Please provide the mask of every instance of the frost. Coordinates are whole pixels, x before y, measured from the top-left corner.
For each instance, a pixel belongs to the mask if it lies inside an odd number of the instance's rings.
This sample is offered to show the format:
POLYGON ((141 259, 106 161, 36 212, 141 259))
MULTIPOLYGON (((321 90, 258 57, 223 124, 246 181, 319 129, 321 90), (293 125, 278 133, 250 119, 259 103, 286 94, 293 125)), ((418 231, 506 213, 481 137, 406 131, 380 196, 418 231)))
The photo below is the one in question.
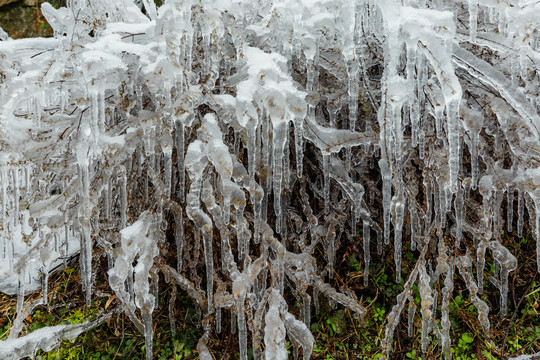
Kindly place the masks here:
MULTIPOLYGON (((462 1, 258 1, 167 0, 158 8, 153 0, 68 1, 68 8, 55 9, 47 3, 41 9, 54 30, 54 38, 13 40, 0 30, 0 291, 17 295, 17 314, 9 341, 32 339, 23 354, 31 354, 42 331, 20 337, 24 318, 36 307, 27 294, 41 288, 40 302, 48 304, 48 275, 78 253, 81 267, 81 285, 88 303, 95 297, 95 255, 106 254, 109 262, 108 281, 127 315, 145 337, 147 358, 152 358, 153 313, 158 303, 160 271, 175 288, 167 306, 173 332, 175 291, 185 291, 200 308, 203 332, 196 349, 202 359, 211 359, 212 331, 237 330, 240 359, 247 359, 250 345, 255 358, 287 358, 285 343, 290 340, 294 353, 310 358, 314 341, 310 331, 312 302, 317 312, 322 301, 349 308, 356 317, 370 316, 355 290, 334 288, 342 247, 363 249, 363 285, 370 287, 371 240, 376 241, 378 257, 389 250, 395 262, 397 282, 401 281, 402 251, 409 248, 418 259, 388 317, 382 349, 388 357, 396 327, 408 301, 409 333, 414 334, 416 310, 421 315, 422 351, 428 349, 430 333, 436 333, 445 358, 451 358, 449 306, 456 279, 465 282, 486 336, 489 332, 489 307, 480 297, 486 278, 500 291, 500 315, 508 313, 508 280, 518 263, 501 233, 505 229, 522 235, 530 218, 538 241, 537 264, 540 270, 540 151, 538 2, 462 1), (286 300, 291 291, 303 308, 298 319, 289 312, 286 300), (415 308, 413 286, 417 281, 421 303, 415 308), (224 324, 223 312, 231 311, 232 324, 224 324), (486 265, 492 258, 496 269, 488 275, 486 265)), ((50 348, 60 337, 46 341, 50 348)))
POLYGON ((363 224, 363 230, 364 252, 364 262, 365 266, 364 273, 364 286, 368 286, 369 280, 369 269, 371 256, 370 253, 370 238, 371 240, 370 231, 370 226, 368 221, 364 221, 363 224))

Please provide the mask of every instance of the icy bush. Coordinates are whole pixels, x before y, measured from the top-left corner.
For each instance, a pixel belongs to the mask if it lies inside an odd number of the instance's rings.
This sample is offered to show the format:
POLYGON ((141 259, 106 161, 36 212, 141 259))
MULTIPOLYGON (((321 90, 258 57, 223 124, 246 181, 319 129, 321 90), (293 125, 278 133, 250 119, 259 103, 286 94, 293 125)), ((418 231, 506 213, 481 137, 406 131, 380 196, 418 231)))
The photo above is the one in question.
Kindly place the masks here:
POLYGON ((412 294, 414 284, 418 281, 423 352, 428 348, 430 333, 438 340, 447 359, 451 357, 448 307, 457 277, 466 284, 485 334, 489 336, 488 306, 481 298, 486 256, 495 262, 495 273, 488 276, 501 293, 500 313, 507 314, 508 275, 518 267, 514 255, 500 243, 503 231, 522 233, 525 218, 535 219, 536 238, 540 239, 540 134, 538 1, 315 0, 261 1, 168 0, 158 9, 152 0, 142 0, 142 10, 130 0, 72 0, 58 11, 46 3, 41 9, 54 30, 55 38, 12 40, 0 29, 0 142, 1 244, 0 283, 3 292, 18 293, 17 318, 9 340, 0 344, 2 350, 28 344, 19 356, 55 345, 65 332, 78 333, 86 328, 55 328, 41 340, 19 336, 30 309, 47 302, 46 282, 50 271, 71 255, 79 253, 82 286, 89 304, 93 296, 95 250, 109 257, 108 281, 131 320, 145 336, 148 360, 152 357, 152 314, 157 305, 159 276, 185 290, 202 309, 204 333, 197 347, 202 359, 212 359, 207 343, 213 328, 221 332, 222 311, 230 311, 237 325, 240 357, 245 360, 250 345, 256 359, 286 359, 286 338, 308 360, 315 342, 309 330, 312 306, 322 296, 351 310, 357 317, 369 316, 352 291, 332 286, 339 244, 353 242, 364 251, 364 286, 369 286, 370 248, 382 253, 392 238, 397 280, 401 280, 401 256, 404 246, 420 254, 388 318, 383 348, 386 357, 392 350, 393 334, 408 301, 410 334, 416 310, 412 294), (43 283, 43 301, 25 306, 24 295, 43 283), (286 300, 293 296, 302 302, 300 317, 290 314, 286 300), (324 249, 324 257, 315 256, 315 249, 324 249))

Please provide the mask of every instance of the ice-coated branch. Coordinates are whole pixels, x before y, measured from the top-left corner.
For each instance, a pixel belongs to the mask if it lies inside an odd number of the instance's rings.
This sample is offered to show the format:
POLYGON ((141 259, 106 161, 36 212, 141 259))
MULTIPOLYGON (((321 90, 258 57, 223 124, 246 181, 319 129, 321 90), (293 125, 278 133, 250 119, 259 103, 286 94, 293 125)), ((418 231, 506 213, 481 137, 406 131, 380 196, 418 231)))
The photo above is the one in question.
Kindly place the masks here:
POLYGON ((37 350, 49 351, 53 349, 65 340, 70 340, 74 339, 81 334, 98 326, 111 317, 112 313, 108 313, 95 320, 86 322, 81 324, 65 325, 59 325, 51 327, 46 327, 38 329, 22 337, 0 341, 0 355, 3 359, 10 360, 16 360, 25 357, 35 357, 37 350))
MULTIPOLYGON (((388 317, 382 348, 387 357, 400 316, 409 300, 409 332, 414 335, 415 313, 413 285, 418 279, 423 351, 428 348, 430 331, 437 333, 445 358, 451 358, 449 306, 456 278, 464 279, 486 337, 489 330, 488 306, 480 297, 486 277, 500 290, 501 315, 508 313, 508 280, 518 263, 501 231, 529 231, 525 219, 531 218, 537 240, 537 261, 540 270, 540 117, 538 2, 465 1, 329 0, 254 1, 166 0, 159 8, 153 0, 72 1, 63 9, 44 3, 41 10, 55 32, 52 38, 13 40, 0 28, 0 291, 17 295, 17 315, 9 341, 18 341, 24 319, 37 304, 28 302, 28 294, 41 288, 40 301, 49 302, 48 275, 72 256, 80 256, 82 290, 88 304, 94 296, 97 252, 108 256, 108 283, 137 329, 145 335, 147 358, 152 358, 152 314, 158 304, 159 271, 165 275, 165 283, 186 292, 201 308, 204 332, 197 346, 200 357, 210 359, 213 328, 222 333, 224 308, 231 310, 242 360, 248 357, 248 331, 252 334, 254 358, 286 358, 286 339, 308 359, 313 348, 311 302, 318 309, 321 294, 360 317, 370 316, 360 300, 364 291, 335 288, 339 248, 363 249, 363 285, 370 287, 372 256, 382 256, 391 239, 396 278, 400 282, 404 248, 419 256, 388 317), (293 317, 285 300, 291 290, 302 303, 300 318, 293 317), (498 271, 485 275, 486 262, 492 257, 498 271), (377 255, 371 253, 372 241, 377 244, 377 255)), ((174 311, 173 295, 167 306, 174 311)))

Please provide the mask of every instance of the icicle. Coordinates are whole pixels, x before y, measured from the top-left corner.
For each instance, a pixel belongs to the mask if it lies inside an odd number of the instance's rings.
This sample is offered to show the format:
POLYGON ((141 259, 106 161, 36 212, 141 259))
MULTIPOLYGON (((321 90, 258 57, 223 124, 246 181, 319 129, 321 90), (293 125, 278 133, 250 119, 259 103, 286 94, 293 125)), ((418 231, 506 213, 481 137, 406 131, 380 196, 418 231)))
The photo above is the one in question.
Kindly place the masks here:
MULTIPOLYGON (((452 294, 454 287, 454 265, 455 257, 448 258, 447 248, 442 240, 439 244, 439 255, 437 259, 436 278, 442 273, 446 273, 444 283, 444 287, 442 290, 442 296, 443 294, 441 309, 441 326, 442 328, 440 332, 441 343, 445 358, 451 359, 450 348, 451 343, 450 334, 449 306, 450 296, 452 294)), ((434 301, 434 307, 437 305, 436 301, 434 301)))
POLYGON ((40 90, 37 90, 33 100, 34 110, 33 108, 34 116, 34 122, 35 126, 39 129, 41 126, 42 107, 41 100, 41 95, 42 95, 40 90))
POLYGON ((521 238, 523 233, 524 217, 524 200, 523 195, 524 197, 523 190, 522 190, 518 188, 518 213, 517 234, 520 239, 521 238))
POLYGON ((83 278, 83 288, 85 292, 86 304, 88 307, 91 303, 92 289, 92 241, 89 228, 86 229, 84 229, 81 235, 81 266, 81 270, 83 278))
POLYGON ((464 206, 463 187, 459 183, 455 201, 454 203, 456 222, 457 227, 456 240, 456 248, 460 249, 460 242, 462 238, 463 226, 463 210, 464 206))
POLYGON ((327 250, 326 248, 328 259, 328 265, 327 267, 330 280, 333 278, 333 273, 335 265, 335 254, 336 250, 335 246, 336 232, 337 219, 334 217, 329 221, 329 224, 326 236, 327 244, 327 250))
POLYGON ((31 171, 28 166, 26 166, 22 169, 23 173, 23 187, 24 189, 23 194, 29 193, 30 191, 31 181, 30 177, 31 175, 30 173, 31 171))
POLYGON ((119 177, 120 197, 120 207, 121 227, 122 229, 126 227, 127 225, 127 180, 125 171, 121 171, 121 173, 119 177))
POLYGON ((460 132, 459 105, 460 99, 448 101, 446 107, 448 130, 448 151, 449 157, 448 162, 450 166, 450 177, 448 186, 452 193, 457 192, 457 180, 459 169, 459 157, 460 149, 459 151, 460 132))
POLYGON ((490 324, 488 315, 489 313, 489 308, 487 304, 482 300, 478 296, 478 285, 474 282, 471 270, 472 264, 472 260, 469 254, 460 257, 457 263, 459 271, 470 293, 471 300, 475 306, 478 310, 478 318, 481 325, 484 333, 487 338, 489 338, 489 334, 490 324))
POLYGON ((444 140, 443 133, 442 125, 443 115, 444 110, 443 106, 439 104, 439 106, 435 106, 434 110, 435 124, 435 128, 438 141, 439 140, 444 140))
POLYGON ((419 136, 419 158, 423 160, 425 159, 426 153, 426 135, 423 129, 421 129, 420 128, 418 138, 419 136))
POLYGON ((105 220, 110 222, 111 216, 111 205, 113 200, 112 197, 112 180, 110 176, 109 176, 105 183, 108 184, 104 187, 102 191, 103 195, 103 203, 105 220))
POLYGON ((184 221, 182 212, 178 213, 174 212, 175 224, 175 239, 177 251, 177 270, 180 274, 182 272, 183 262, 184 235, 183 224, 184 221))
POLYGON ((194 243, 192 249, 192 258, 189 264, 190 268, 191 276, 198 278, 198 280, 196 280, 197 285, 201 284, 200 283, 200 278, 197 274, 197 267, 199 263, 200 252, 201 242, 201 232, 199 228, 198 228, 194 230, 194 243))
POLYGON ((368 286, 369 278, 370 255, 370 228, 369 221, 365 220, 363 222, 363 232, 362 232, 364 243, 364 264, 365 268, 364 269, 364 286, 366 287, 368 286))
MULTIPOLYGON (((501 281, 500 283, 501 287, 500 291, 501 299, 501 314, 506 317, 507 313, 508 291, 508 280, 509 272, 514 271, 517 267, 517 259, 512 255, 508 249, 501 245, 498 241, 494 241, 491 245, 493 251, 493 255, 495 260, 500 266, 500 275, 501 281)), ((538 225, 538 219, 537 222, 538 225)))
POLYGON ((127 296, 128 294, 127 299, 129 299, 129 302, 133 302, 135 297, 134 290, 134 283, 133 276, 132 274, 128 274, 125 282, 126 284, 127 296))
POLYGON ((330 209, 330 160, 331 154, 323 152, 323 166, 324 188, 323 192, 324 204, 324 208, 325 214, 328 214, 330 209))
POLYGON ((262 327, 264 313, 266 310, 266 303, 269 295, 268 291, 263 297, 262 295, 259 302, 255 307, 255 313, 253 317, 252 324, 252 335, 253 353, 254 359, 262 359, 262 349, 261 342, 263 326, 262 327))
POLYGON ((389 244, 390 232, 391 208, 391 203, 392 176, 392 172, 388 165, 387 161, 384 159, 379 160, 379 164, 383 181, 383 201, 384 235, 384 240, 385 244, 389 244))
POLYGON ((278 288, 281 295, 285 294, 284 293, 285 277, 285 271, 284 258, 278 255, 276 263, 277 270, 278 288))
MULTIPOLYGON (((247 138, 248 162, 248 172, 252 180, 255 180, 256 166, 258 159, 258 152, 256 147, 257 141, 257 132, 258 124, 254 124, 256 120, 249 118, 248 122, 249 126, 246 128, 247 138)), ((239 134, 234 138, 240 138, 239 134)))
POLYGON ((178 182, 178 190, 177 195, 182 202, 184 200, 185 188, 185 178, 184 155, 184 126, 182 122, 178 121, 176 124, 176 137, 175 135, 176 144, 175 144, 177 152, 177 167, 179 175, 178 182))
POLYGON ((411 296, 409 296, 408 317, 408 338, 412 338, 414 334, 414 318, 416 310, 416 304, 414 298, 411 296))
POLYGON ((238 257, 240 262, 244 261, 245 256, 249 254, 249 243, 251 236, 249 231, 248 226, 244 218, 243 213, 246 203, 246 199, 243 191, 237 188, 232 192, 232 200, 235 205, 236 213, 236 227, 238 246, 238 257))
POLYGON ((262 129, 261 144, 262 142, 261 151, 262 164, 267 171, 261 173, 261 181, 263 188, 262 211, 261 216, 264 222, 267 218, 269 209, 268 210, 269 194, 271 193, 272 185, 272 177, 273 171, 272 167, 270 163, 272 159, 272 144, 269 133, 269 121, 265 120, 262 125, 262 129))
POLYGON ((103 91, 99 91, 97 95, 98 113, 98 129, 101 135, 105 130, 105 120, 106 122, 105 110, 106 106, 103 91))
MULTIPOLYGON (((274 209, 277 219, 281 218, 281 194, 283 190, 283 163, 284 149, 286 141, 288 123, 272 119, 273 127, 273 166, 272 164, 273 172, 273 180, 274 202, 274 209)), ((279 227, 277 223, 276 226, 277 231, 279 234, 279 227)))
POLYGON ((383 250, 383 237, 380 231, 378 232, 377 233, 377 255, 381 255, 383 250))
POLYGON ((477 34, 477 26, 478 4, 478 0, 469 0, 469 19, 470 37, 471 41, 475 41, 477 34))
POLYGON ((394 232, 395 236, 394 241, 394 258, 396 266, 396 281, 399 283, 401 280, 401 269, 402 247, 402 229, 404 218, 405 203, 405 199, 401 193, 392 199, 392 211, 394 215, 394 232))
POLYGON ((170 198, 171 189, 172 171, 172 148, 169 146, 165 146, 165 148, 163 148, 164 166, 164 179, 165 193, 164 195, 166 199, 170 198))
MULTIPOLYGON (((8 242, 6 238, 4 237, 1 238, 2 243, 1 254, 1 259, 2 259, 9 262, 8 255, 8 242)), ((11 273, 12 271, 11 265, 10 264, 8 272, 11 273)))
POLYGON ((20 271, 18 281, 17 299, 16 306, 16 313, 20 315, 23 309, 25 294, 25 282, 26 268, 23 264, 23 268, 20 271))
POLYGON ((484 238, 480 243, 477 248, 477 276, 478 286, 477 284, 479 294, 482 294, 483 290, 484 266, 485 268, 485 255, 487 248, 489 244, 486 238, 484 238))
MULTIPOLYGON (((223 204, 222 208, 223 212, 223 220, 226 225, 229 225, 230 221, 231 213, 231 194, 230 189, 224 190, 223 197, 223 204)), ((228 184, 224 184, 224 188, 228 187, 228 184)))
POLYGON ((471 153, 471 160, 472 184, 471 186, 472 190, 476 190, 477 186, 478 176, 479 172, 478 155, 479 133, 473 129, 471 136, 471 143, 472 143, 470 151, 471 153))
MULTIPOLYGON (((283 162, 283 170, 284 188, 286 189, 290 189, 291 178, 290 173, 291 173, 290 166, 290 154, 289 137, 288 135, 289 131, 289 127, 287 123, 286 130, 285 143, 284 147, 283 162)), ((284 214, 283 211, 280 211, 281 214, 284 214)))
POLYGON ((417 147, 419 144, 419 132, 420 134, 419 127, 420 118, 419 109, 417 103, 414 103, 410 104, 409 112, 411 120, 411 143, 413 147, 417 147))
MULTIPOLYGON (((492 234, 492 226, 491 222, 492 216, 492 206, 493 198, 492 193, 493 189, 492 178, 488 175, 484 175, 480 180, 478 185, 479 191, 483 198, 484 222, 484 237, 487 241, 491 238, 492 234)), ((478 285, 481 286, 481 284, 478 285)))
POLYGON ((9 207, 9 203, 7 195, 7 189, 9 182, 8 170, 5 166, 0 167, 1 184, 0 182, 1 189, 0 187, 1 202, 2 206, 0 209, 0 219, 5 220, 5 216, 9 207))
POLYGON ((531 196, 534 202, 535 208, 535 221, 536 241, 536 246, 537 264, 537 268, 539 273, 540 271, 540 189, 536 188, 535 190, 529 193, 531 196))
POLYGON ((315 77, 317 72, 316 68, 314 64, 313 58, 315 55, 317 44, 311 44, 314 49, 312 56, 307 55, 306 64, 307 73, 306 80, 306 91, 310 94, 313 90, 313 86, 315 82, 315 77))
POLYGON ((431 309, 432 313, 431 320, 428 325, 428 332, 431 333, 432 331, 436 334, 439 329, 437 328, 438 324, 436 320, 436 315, 438 300, 439 292, 435 291, 433 291, 433 303, 431 309))
POLYGON ((264 195, 263 196, 263 191, 260 187, 254 180, 250 180, 250 187, 252 195, 251 196, 253 206, 254 224, 254 230, 253 237, 255 244, 259 244, 261 224, 263 220, 262 217, 262 203, 264 195))
POLYGON ((418 215, 416 208, 412 205, 410 208, 409 206, 410 216, 411 238, 411 251, 415 251, 417 247, 418 238, 420 234, 419 232, 418 215))
POLYGON ((19 198, 20 200, 19 194, 18 177, 18 173, 17 169, 12 169, 11 172, 12 176, 12 180, 13 198, 14 199, 13 204, 13 208, 11 209, 13 217, 13 224, 17 224, 18 223, 19 211, 19 198))
POLYGON ((422 258, 420 266, 419 284, 419 288, 421 299, 422 331, 421 342, 421 349, 424 354, 427 352, 428 340, 429 325, 431 321, 432 313, 431 308, 434 302, 434 299, 432 295, 433 292, 430 285, 430 278, 426 270, 425 262, 422 258))
POLYGON ((97 142, 99 138, 100 131, 100 127, 99 100, 99 94, 96 90, 92 89, 89 95, 91 104, 90 109, 90 124, 91 134, 93 142, 97 142))
POLYGON ((304 145, 304 138, 303 119, 297 119, 294 123, 294 131, 295 145, 296 159, 297 177, 300 178, 303 176, 303 167, 304 145))
POLYGON ((248 360, 247 345, 247 332, 245 314, 245 299, 246 298, 242 297, 236 300, 236 310, 237 314, 238 334, 240 355, 240 360, 248 360))
POLYGON ((153 331, 152 322, 153 300, 152 305, 146 304, 145 305, 142 310, 142 316, 144 327, 145 346, 146 360, 153 360, 153 331), (150 309, 146 308, 150 306, 150 309))
POLYGON ((48 305, 48 287, 49 271, 47 268, 43 267, 41 273, 42 271, 42 291, 43 301, 44 305, 48 305))
POLYGON ((68 257, 70 254, 69 239, 69 227, 68 222, 67 215, 64 215, 65 220, 64 218, 65 223, 64 228, 64 236, 65 240, 64 253, 64 266, 67 266, 67 261, 68 257))
POLYGON ((441 238, 443 229, 446 228, 446 219, 447 215, 446 208, 446 190, 445 183, 439 178, 438 189, 438 203, 439 207, 438 212, 439 217, 437 234, 441 238))
POLYGON ((359 88, 359 84, 357 78, 359 67, 359 62, 356 60, 351 60, 347 66, 348 81, 349 109, 349 123, 351 131, 355 131, 356 127, 357 116, 358 108, 359 88))
POLYGON ((501 189, 497 189, 495 193, 494 200, 492 204, 493 232, 496 238, 499 238, 503 229, 503 220, 501 217, 501 213, 498 209, 502 209, 502 203, 504 199, 504 191, 501 189))

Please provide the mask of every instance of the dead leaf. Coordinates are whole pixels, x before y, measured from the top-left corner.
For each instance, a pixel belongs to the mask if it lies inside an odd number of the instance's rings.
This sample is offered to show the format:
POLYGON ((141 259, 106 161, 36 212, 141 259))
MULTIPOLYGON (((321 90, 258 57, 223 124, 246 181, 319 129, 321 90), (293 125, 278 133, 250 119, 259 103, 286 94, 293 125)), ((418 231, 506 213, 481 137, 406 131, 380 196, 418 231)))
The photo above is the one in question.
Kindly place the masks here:
POLYGON ((116 297, 116 295, 112 295, 107 301, 105 305, 105 310, 107 310, 107 309, 114 300, 116 297))

